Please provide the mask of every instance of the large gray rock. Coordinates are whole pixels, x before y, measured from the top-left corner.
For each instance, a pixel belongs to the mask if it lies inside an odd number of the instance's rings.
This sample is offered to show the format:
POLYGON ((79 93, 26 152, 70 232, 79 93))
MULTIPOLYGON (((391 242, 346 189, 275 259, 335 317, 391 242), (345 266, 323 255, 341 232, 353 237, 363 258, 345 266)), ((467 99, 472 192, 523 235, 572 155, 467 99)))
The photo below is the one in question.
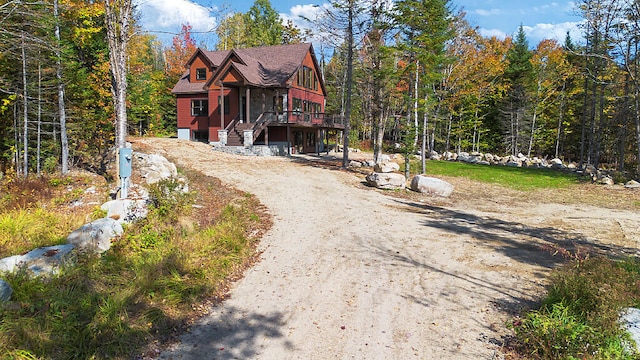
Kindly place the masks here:
POLYGON ((0 260, 0 273, 5 272, 12 273, 16 271, 20 264, 22 260, 23 256, 21 255, 16 255, 8 257, 1 259, 0 260))
POLYGON ((53 274, 57 274, 61 267, 74 264, 77 258, 74 250, 75 246, 71 244, 65 244, 63 245, 59 245, 34 249, 28 253, 22 256, 19 266, 20 268, 24 268, 37 276, 53 274))
POLYGON ((625 184, 625 188, 631 188, 629 189, 636 188, 640 188, 640 183, 634 180, 631 180, 626 183, 625 184))
POLYGON ((400 167, 398 163, 392 162, 382 162, 374 165, 374 172, 381 173, 390 173, 395 171, 399 171, 400 167))
POLYGON ((0 280, 0 302, 6 302, 10 300, 12 295, 13 290, 12 289, 10 285, 5 281, 1 279, 0 280))
POLYGON ((106 251, 111 247, 112 239, 113 239, 122 235, 123 231, 122 225, 117 221, 111 218, 102 218, 82 226, 68 235, 67 242, 77 247, 79 251, 100 254, 106 251))
POLYGON ((636 351, 640 351, 640 309, 636 308, 626 308, 621 311, 620 317, 619 321, 624 329, 628 332, 631 338, 635 342, 636 346, 635 347, 636 351))
POLYGON ((134 171, 138 171, 141 177, 145 178, 146 184, 152 184, 165 179, 178 176, 177 170, 175 165, 162 156, 157 154, 145 154, 136 152, 134 158, 135 162, 133 165, 134 171))
POLYGON ((411 189, 418 192, 433 195, 435 196, 448 197, 451 195, 454 189, 453 185, 445 181, 435 178, 422 175, 417 175, 412 178, 411 185, 411 189))
POLYGON ((106 211, 108 215, 105 217, 111 218, 121 223, 131 223, 146 217, 148 213, 147 200, 118 199, 116 200, 112 200, 105 203, 101 206, 101 210, 106 211))
POLYGON ((402 189, 406 188, 406 179, 403 174, 395 173, 380 173, 374 172, 366 177, 366 182, 370 185, 380 189, 390 189, 388 190, 402 189))

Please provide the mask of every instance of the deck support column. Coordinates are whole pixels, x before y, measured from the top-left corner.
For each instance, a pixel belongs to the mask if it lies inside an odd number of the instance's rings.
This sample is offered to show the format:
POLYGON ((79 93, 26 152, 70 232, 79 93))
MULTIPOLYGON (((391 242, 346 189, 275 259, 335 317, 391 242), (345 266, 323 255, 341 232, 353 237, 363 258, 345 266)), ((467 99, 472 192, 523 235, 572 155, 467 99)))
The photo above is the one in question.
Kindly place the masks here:
POLYGON ((246 113, 246 117, 245 121, 248 123, 252 122, 251 121, 250 110, 250 89, 251 88, 247 87, 245 93, 246 100, 245 103, 246 113))
POLYGON ((221 91, 220 98, 220 105, 219 105, 221 120, 221 129, 225 129, 224 120, 225 113, 224 102, 224 86, 221 80, 220 85, 220 93, 221 91))

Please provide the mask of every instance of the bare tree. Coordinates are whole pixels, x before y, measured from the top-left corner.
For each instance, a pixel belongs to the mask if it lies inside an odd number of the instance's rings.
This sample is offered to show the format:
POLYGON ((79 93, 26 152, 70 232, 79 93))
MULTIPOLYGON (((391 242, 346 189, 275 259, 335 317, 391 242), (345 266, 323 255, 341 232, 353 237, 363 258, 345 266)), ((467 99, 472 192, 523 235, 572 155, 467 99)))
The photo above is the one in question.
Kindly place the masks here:
POLYGON ((69 149, 66 125, 65 89, 65 84, 62 75, 61 52, 60 22, 59 15, 58 0, 54 0, 55 36, 57 42, 55 47, 56 67, 56 76, 58 87, 58 108, 60 128, 61 150, 61 172, 63 175, 69 173, 69 159, 68 161, 69 149))
POLYGON ((127 82, 127 47, 130 37, 130 24, 132 12, 132 0, 105 0, 105 19, 109 49, 110 68, 112 80, 111 87, 114 104, 114 111, 116 118, 116 146, 119 148, 124 148, 126 143, 127 129, 127 113, 126 104, 127 82))

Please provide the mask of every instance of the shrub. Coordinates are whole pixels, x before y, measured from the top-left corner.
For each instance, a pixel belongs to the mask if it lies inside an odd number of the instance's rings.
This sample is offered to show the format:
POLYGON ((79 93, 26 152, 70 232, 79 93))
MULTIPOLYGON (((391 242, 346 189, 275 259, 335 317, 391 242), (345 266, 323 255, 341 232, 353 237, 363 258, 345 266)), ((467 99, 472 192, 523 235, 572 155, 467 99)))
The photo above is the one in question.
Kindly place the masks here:
POLYGON ((553 272, 547 297, 543 301, 539 309, 531 311, 512 324, 518 342, 522 352, 539 359, 570 359, 574 358, 615 359, 631 359, 637 356, 628 345, 630 341, 628 334, 622 329, 619 323, 620 312, 624 308, 636 304, 640 298, 640 291, 637 285, 640 280, 640 266, 637 260, 616 261, 601 257, 573 261, 553 272))

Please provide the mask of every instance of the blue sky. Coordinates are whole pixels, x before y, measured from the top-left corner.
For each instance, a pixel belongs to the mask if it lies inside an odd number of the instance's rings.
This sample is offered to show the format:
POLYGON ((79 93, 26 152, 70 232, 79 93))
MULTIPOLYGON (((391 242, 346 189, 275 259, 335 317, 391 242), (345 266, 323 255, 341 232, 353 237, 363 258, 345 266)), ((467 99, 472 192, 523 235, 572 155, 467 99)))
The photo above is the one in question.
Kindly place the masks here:
MULTIPOLYGON (((553 38, 563 42, 567 31, 571 31, 571 35, 574 40, 580 39, 580 32, 577 25, 581 19, 575 15, 575 5, 573 1, 531 0, 452 0, 451 5, 466 12, 466 18, 473 26, 478 26, 481 33, 486 36, 495 35, 502 38, 514 34, 522 23, 532 47, 545 38, 553 38)), ((172 35, 179 32, 183 23, 191 23, 199 44, 211 48, 216 40, 213 31, 219 19, 226 14, 235 11, 246 12, 253 3, 253 0, 243 0, 230 2, 206 0, 134 0, 140 11, 143 28, 157 35, 169 46, 172 35)), ((298 23, 301 14, 311 18, 323 0, 271 0, 272 6, 286 19, 291 19, 298 23)))

